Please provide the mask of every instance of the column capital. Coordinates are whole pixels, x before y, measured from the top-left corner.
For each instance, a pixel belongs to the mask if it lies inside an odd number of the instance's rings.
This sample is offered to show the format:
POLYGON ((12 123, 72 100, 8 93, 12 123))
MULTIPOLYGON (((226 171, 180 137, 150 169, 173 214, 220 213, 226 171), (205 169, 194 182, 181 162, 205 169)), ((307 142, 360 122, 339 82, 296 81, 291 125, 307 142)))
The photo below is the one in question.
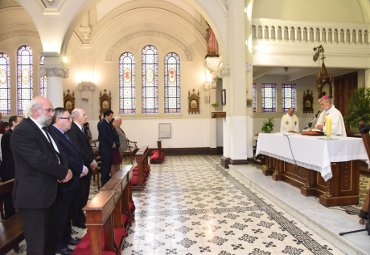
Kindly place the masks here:
POLYGON ((67 78, 69 75, 69 71, 67 68, 59 67, 54 67, 50 68, 44 67, 40 67, 40 75, 48 77, 54 77, 67 78))

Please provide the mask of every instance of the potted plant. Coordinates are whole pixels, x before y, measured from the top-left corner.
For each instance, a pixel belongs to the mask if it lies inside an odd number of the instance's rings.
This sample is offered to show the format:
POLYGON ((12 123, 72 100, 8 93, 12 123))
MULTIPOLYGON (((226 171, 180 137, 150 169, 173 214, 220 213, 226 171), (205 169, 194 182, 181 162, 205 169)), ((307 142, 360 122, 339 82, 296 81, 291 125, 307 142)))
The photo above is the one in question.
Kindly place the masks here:
POLYGON ((263 122, 263 127, 262 125, 261 131, 264 133, 271 133, 271 132, 273 129, 274 125, 274 121, 272 117, 270 118, 269 118, 263 122))
POLYGON ((344 118, 345 122, 349 125, 351 129, 359 129, 359 131, 370 123, 370 89, 368 86, 367 88, 363 87, 356 90, 352 93, 349 104, 348 112, 344 118))

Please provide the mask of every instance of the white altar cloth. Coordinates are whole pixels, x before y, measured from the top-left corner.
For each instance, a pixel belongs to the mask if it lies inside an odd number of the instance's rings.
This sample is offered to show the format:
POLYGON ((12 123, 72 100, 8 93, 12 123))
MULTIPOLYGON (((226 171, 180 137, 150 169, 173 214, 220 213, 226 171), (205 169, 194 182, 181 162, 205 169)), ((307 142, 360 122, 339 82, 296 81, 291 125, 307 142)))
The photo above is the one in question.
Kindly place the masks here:
POLYGON ((365 160, 369 166, 369 159, 365 147, 361 138, 332 136, 332 139, 327 139, 323 136, 307 136, 298 134, 272 133, 260 133, 258 136, 256 155, 262 154, 286 161, 306 168, 315 170, 319 172, 325 181, 329 180, 332 176, 331 166, 331 162, 342 162, 354 160, 365 160))

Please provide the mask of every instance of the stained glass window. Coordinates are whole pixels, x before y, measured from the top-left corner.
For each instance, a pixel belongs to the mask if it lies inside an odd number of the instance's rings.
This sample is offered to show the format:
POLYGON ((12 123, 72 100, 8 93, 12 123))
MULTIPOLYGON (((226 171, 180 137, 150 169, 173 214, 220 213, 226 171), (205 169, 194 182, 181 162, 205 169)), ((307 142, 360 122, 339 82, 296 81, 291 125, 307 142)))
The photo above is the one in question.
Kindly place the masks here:
POLYGON ((142 113, 158 113, 158 55, 156 47, 152 45, 148 45, 143 48, 142 53, 142 113))
POLYGON ((180 78, 180 60, 179 56, 175 53, 171 52, 166 55, 164 63, 165 63, 164 78, 164 113, 181 113, 181 101, 180 78))
POLYGON ((253 83, 253 112, 256 112, 257 108, 257 96, 256 87, 256 83, 253 83))
MULTIPOLYGON (((46 75, 40 75, 40 94, 41 96, 45 96, 46 98, 47 94, 47 79, 46 75)), ((44 64, 45 57, 43 56, 41 56, 40 59, 40 66, 41 68, 44 64)))
POLYGON ((129 52, 125 52, 120 56, 119 61, 119 105, 120 113, 124 114, 135 113, 136 111, 136 106, 135 101, 136 97, 135 92, 135 59, 133 54, 129 52))
POLYGON ((261 90, 262 108, 262 112, 276 112, 276 84, 274 83, 263 83, 262 86, 261 90))
POLYGON ((282 108, 283 112, 287 112, 290 107, 293 107, 295 110, 296 108, 296 85, 294 84, 282 84, 282 108))
POLYGON ((33 69, 32 54, 32 50, 29 46, 23 45, 18 49, 17 54, 17 110, 17 114, 22 115, 24 114, 24 110, 26 105, 32 100, 33 94, 32 90, 33 86, 33 69))
POLYGON ((0 112, 4 114, 10 114, 10 71, 9 58, 5 53, 1 52, 0 53, 0 112))

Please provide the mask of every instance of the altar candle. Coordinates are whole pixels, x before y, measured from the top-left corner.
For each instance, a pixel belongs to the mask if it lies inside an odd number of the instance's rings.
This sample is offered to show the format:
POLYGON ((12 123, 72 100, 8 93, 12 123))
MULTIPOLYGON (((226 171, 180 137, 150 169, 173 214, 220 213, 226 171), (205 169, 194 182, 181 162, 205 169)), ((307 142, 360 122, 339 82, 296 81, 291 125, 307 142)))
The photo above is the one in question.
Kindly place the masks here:
POLYGON ((331 135, 332 125, 332 116, 328 115, 326 116, 325 127, 325 132, 327 136, 330 136, 331 135))

